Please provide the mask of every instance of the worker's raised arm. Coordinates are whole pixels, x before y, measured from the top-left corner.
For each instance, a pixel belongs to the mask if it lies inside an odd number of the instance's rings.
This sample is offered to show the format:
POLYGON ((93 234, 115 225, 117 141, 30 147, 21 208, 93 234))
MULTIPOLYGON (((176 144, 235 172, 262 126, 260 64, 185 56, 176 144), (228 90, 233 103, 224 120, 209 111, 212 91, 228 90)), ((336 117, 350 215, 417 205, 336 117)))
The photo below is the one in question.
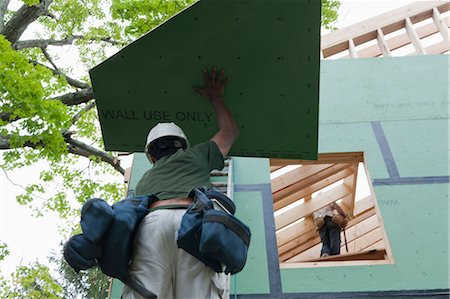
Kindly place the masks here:
POLYGON ((209 100, 213 107, 218 124, 219 130, 211 139, 217 144, 219 149, 224 157, 228 154, 239 134, 237 125, 230 111, 223 101, 224 87, 228 82, 228 78, 224 78, 224 71, 221 69, 217 77, 216 67, 214 67, 210 76, 207 69, 204 69, 204 73, 205 87, 202 88, 198 87, 194 87, 195 92, 209 100))

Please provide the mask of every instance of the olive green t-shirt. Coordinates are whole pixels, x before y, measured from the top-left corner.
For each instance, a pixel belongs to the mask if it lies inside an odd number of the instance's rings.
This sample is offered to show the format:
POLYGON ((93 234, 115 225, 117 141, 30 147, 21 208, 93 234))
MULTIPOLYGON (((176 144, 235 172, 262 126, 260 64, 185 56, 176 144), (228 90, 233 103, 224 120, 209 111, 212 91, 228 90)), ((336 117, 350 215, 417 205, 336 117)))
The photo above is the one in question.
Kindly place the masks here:
POLYGON ((175 198, 187 197, 189 193, 193 188, 202 186, 211 187, 210 174, 211 170, 215 169, 220 170, 224 168, 224 158, 217 145, 214 141, 210 141, 196 145, 186 150, 181 149, 169 156, 165 156, 156 162, 152 169, 148 170, 143 176, 137 184, 134 192, 136 196, 154 194, 161 200, 175 198))

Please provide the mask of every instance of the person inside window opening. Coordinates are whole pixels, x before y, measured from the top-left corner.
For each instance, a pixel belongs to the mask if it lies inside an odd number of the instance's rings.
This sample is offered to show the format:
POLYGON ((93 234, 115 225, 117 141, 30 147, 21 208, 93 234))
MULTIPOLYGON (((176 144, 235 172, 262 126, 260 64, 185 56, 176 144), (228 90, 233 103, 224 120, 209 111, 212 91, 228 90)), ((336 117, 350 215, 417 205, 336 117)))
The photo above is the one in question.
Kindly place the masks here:
POLYGON ((341 229, 345 228, 348 222, 348 218, 343 210, 337 203, 334 202, 318 210, 313 213, 314 224, 315 224, 319 232, 322 245, 320 257, 326 257, 332 255, 340 255, 341 239, 341 229))
MULTIPOLYGON (((155 194, 159 199, 150 205, 150 212, 143 220, 135 236, 133 255, 129 268, 130 277, 138 281, 147 289, 157 295, 157 298, 181 298, 185 299, 212 298, 222 298, 225 284, 225 275, 217 273, 183 250, 177 247, 177 235, 183 215, 193 200, 187 197, 192 188, 206 186, 211 188, 210 173, 213 169, 221 170, 224 166, 224 158, 229 152, 239 134, 235 120, 223 100, 225 86, 229 80, 224 77, 224 71, 217 72, 215 66, 210 73, 206 68, 203 72, 205 87, 194 87, 195 92, 208 100, 211 104, 214 111, 219 130, 209 141, 190 147, 189 141, 180 127, 173 123, 160 123, 151 129, 148 135, 145 151, 153 167, 145 173, 136 186, 134 192, 135 196, 155 194)), ((139 294, 125 285, 122 299, 143 298, 139 294)))

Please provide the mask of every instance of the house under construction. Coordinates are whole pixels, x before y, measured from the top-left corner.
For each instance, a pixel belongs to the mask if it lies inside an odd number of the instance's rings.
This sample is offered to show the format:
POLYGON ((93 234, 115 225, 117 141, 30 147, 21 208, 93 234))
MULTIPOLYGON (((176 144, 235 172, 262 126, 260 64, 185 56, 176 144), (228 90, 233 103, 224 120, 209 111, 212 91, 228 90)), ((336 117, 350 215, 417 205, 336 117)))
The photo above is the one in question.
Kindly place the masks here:
MULTIPOLYGON (((237 217, 251 227, 252 236, 247 263, 243 271, 229 278, 228 297, 237 298, 449 298, 449 159, 449 30, 450 6, 447 1, 420 1, 322 36, 320 56, 320 91, 318 127, 318 154, 315 160, 247 157, 230 157, 223 171, 210 173, 214 186, 233 199, 237 207, 237 217), (320 258, 320 237, 313 223, 312 213, 333 202, 337 202, 351 219, 342 235, 341 255, 320 258)), ((136 154, 127 180, 131 192, 144 172, 151 167, 144 154, 136 154)), ((114 279, 110 291, 110 298, 120 298, 122 284, 114 279)), ((296 129, 292 127, 278 133, 294 139, 296 129)))

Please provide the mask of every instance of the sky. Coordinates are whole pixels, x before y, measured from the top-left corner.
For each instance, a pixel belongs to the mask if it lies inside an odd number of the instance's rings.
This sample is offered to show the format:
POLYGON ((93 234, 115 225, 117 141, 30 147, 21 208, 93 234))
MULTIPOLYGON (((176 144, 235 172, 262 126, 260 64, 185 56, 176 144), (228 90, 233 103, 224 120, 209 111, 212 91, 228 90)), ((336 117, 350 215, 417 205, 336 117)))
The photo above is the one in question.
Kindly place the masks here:
MULTIPOLYGON (((40 168, 46 166, 39 163, 31 168, 25 168, 15 171, 8 172, 8 178, 3 171, 0 171, 0 241, 6 242, 11 253, 0 265, 1 275, 8 276, 21 263, 24 265, 37 260, 42 263, 47 263, 47 258, 51 253, 51 249, 58 249, 61 238, 59 231, 59 226, 64 226, 65 223, 52 214, 47 214, 43 217, 39 218, 35 218, 31 216, 31 212, 28 207, 18 205, 14 199, 16 195, 23 192, 21 187, 38 180, 40 168)), ((339 10, 339 18, 334 27, 342 28, 414 2, 409 0, 395 1, 396 0, 385 1, 363 0, 353 1, 341 0, 342 4, 339 10)), ((76 218, 69 221, 78 221, 76 218)))

